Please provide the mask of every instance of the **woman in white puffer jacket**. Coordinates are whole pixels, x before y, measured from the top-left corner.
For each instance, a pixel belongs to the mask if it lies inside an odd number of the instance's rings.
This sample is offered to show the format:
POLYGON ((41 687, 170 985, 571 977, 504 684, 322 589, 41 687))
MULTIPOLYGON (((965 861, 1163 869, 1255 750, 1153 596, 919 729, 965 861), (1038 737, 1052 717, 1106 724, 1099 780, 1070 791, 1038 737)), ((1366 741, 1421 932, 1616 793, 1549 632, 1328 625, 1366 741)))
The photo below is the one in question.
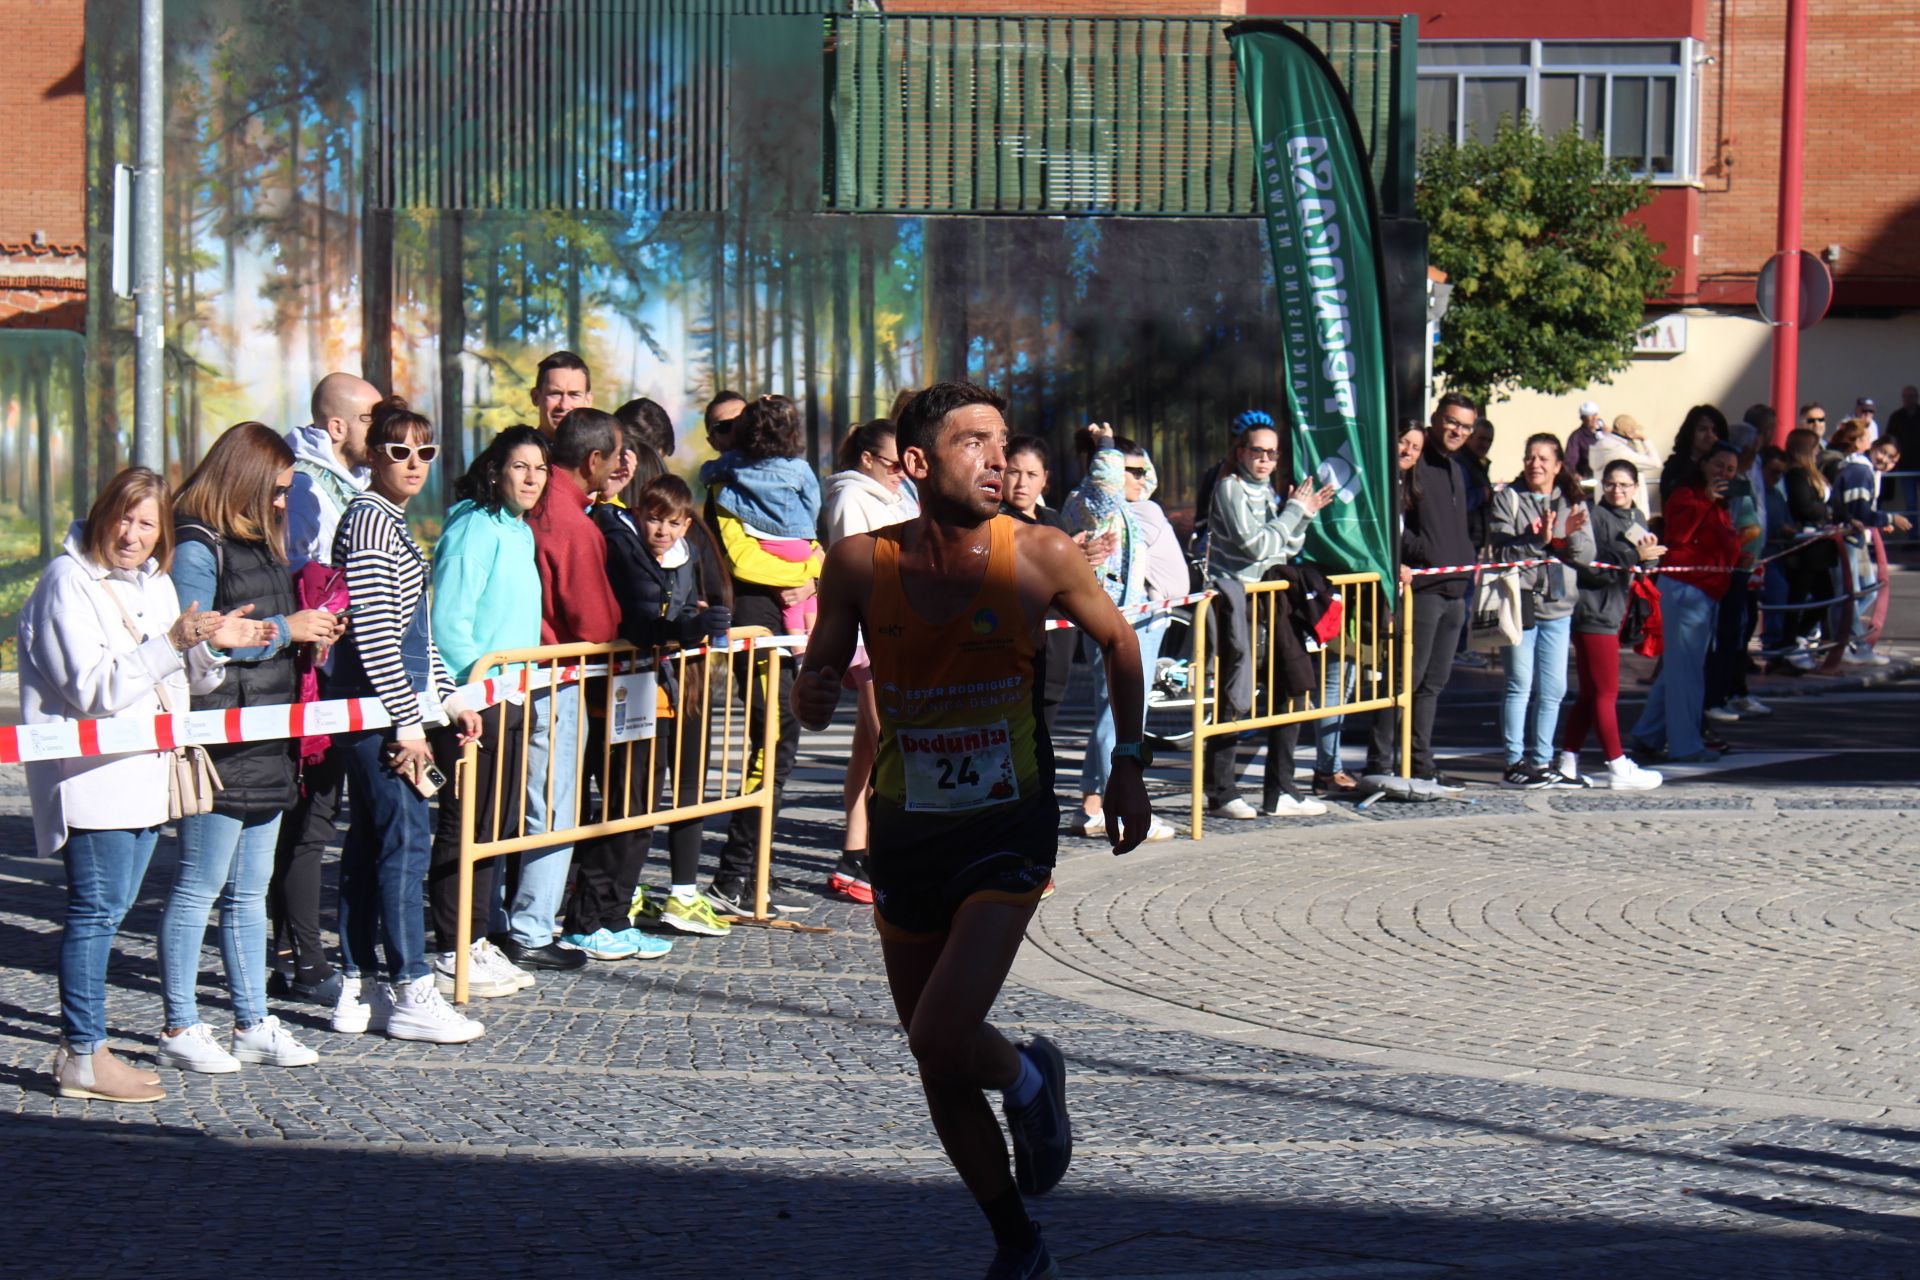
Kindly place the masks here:
MULTIPOLYGON (((851 429, 840 445, 836 460, 840 469, 826 480, 821 541, 827 549, 842 538, 910 520, 920 514, 917 501, 905 488, 893 423, 888 419, 876 419, 851 429)), ((871 683, 870 669, 861 649, 850 666, 845 680, 858 692, 857 720, 843 793, 846 821, 842 855, 828 882, 829 889, 861 903, 871 903, 873 894, 864 868, 867 837, 866 795, 879 733, 879 718, 871 683)))
MULTIPOLYGON (((197 608, 198 600, 182 610, 169 574, 173 524, 165 483, 152 471, 134 467, 117 475, 96 499, 86 521, 73 525, 61 554, 48 566, 22 610, 18 633, 23 721, 29 726, 57 721, 186 712, 191 694, 218 688, 224 672, 222 650, 260 645, 275 634, 271 624, 197 608)), ((106 971, 116 930, 138 894, 162 824, 169 819, 170 752, 156 749, 32 762, 26 765, 38 853, 63 858, 69 888, 60 950, 61 1042, 53 1073, 60 1096, 128 1103, 154 1102, 163 1096, 155 1077, 116 1058, 106 1046, 106 971)))

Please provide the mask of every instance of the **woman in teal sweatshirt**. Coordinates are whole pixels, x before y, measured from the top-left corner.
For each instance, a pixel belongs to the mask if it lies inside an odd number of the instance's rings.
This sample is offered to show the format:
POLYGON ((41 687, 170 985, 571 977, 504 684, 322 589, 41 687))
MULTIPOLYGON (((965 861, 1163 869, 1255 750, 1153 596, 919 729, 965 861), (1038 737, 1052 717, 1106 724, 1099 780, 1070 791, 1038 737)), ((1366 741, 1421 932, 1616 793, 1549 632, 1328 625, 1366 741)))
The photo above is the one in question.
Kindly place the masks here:
MULTIPOLYGON (((542 611, 541 587, 534 556, 534 536, 523 518, 544 492, 549 471, 546 438, 533 427, 515 426, 499 434, 455 486, 457 498, 433 554, 431 626, 438 648, 457 682, 485 676, 474 664, 488 653, 539 646, 542 611)), ((485 710, 474 785, 480 840, 504 838, 520 833, 522 788, 519 784, 522 705, 518 694, 485 710), (495 769, 506 782, 497 828, 492 824, 495 769)), ((438 941, 432 967, 443 991, 452 991, 458 931, 459 805, 450 786, 441 796, 429 878, 431 912, 438 941)), ((506 996, 534 982, 485 938, 494 896, 495 859, 476 863, 469 993, 477 997, 506 996)), ((455 734, 434 735, 436 763, 451 781, 461 751, 455 734)))

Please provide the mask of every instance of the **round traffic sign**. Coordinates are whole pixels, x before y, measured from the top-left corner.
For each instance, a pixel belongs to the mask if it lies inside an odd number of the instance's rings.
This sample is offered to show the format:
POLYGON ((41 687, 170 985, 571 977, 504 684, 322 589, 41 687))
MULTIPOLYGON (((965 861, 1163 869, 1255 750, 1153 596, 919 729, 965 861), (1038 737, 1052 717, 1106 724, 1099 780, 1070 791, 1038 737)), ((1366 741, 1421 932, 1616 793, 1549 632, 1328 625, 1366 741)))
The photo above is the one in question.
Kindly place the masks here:
MULTIPOLYGON (((1817 324, 1825 315, 1831 303, 1833 290, 1833 277, 1827 264, 1811 252, 1800 249, 1797 253, 1799 277, 1798 327, 1804 330, 1817 324)), ((1779 323, 1778 282, 1781 263, 1788 255, 1782 252, 1770 258, 1760 271, 1756 287, 1756 305, 1763 319, 1770 324, 1779 323)))

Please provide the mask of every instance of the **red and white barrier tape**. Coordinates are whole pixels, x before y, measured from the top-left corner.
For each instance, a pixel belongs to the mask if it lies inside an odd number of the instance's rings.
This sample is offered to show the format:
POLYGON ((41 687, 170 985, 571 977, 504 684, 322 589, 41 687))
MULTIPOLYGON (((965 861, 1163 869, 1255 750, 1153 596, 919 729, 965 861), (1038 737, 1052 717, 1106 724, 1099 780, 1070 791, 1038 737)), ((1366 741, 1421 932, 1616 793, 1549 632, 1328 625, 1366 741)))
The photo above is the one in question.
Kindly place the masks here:
MULTIPOLYGON (((1134 615, 1145 616, 1200 602, 1217 594, 1210 590, 1196 593, 1143 603, 1138 605, 1121 607, 1122 616, 1134 615)), ((1050 618, 1044 622, 1043 629, 1049 631, 1071 629, 1077 625, 1070 620, 1063 618, 1050 618)))
MULTIPOLYGON (((1648 575, 1667 573, 1727 573, 1736 567, 1706 566, 1666 566, 1622 565, 1610 562, 1595 562, 1578 566, 1574 562, 1550 557, 1461 565, 1408 569, 1409 576, 1417 577, 1514 569, 1556 564, 1596 569, 1619 570, 1648 575)), ((1814 543, 1842 538, 1844 530, 1833 530, 1803 540, 1781 551, 1756 560, 1752 567, 1756 568, 1780 559, 1814 543)))

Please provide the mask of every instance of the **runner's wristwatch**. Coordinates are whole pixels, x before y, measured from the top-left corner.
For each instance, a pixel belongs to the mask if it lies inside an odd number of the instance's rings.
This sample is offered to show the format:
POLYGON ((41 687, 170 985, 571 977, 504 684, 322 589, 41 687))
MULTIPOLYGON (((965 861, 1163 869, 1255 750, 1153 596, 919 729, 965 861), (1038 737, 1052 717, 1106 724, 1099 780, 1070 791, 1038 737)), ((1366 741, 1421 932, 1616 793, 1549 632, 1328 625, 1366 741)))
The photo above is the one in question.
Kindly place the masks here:
POLYGON ((1117 744, 1111 751, 1111 760, 1133 759, 1143 769, 1150 767, 1153 761, 1153 752, 1144 740, 1117 744))

